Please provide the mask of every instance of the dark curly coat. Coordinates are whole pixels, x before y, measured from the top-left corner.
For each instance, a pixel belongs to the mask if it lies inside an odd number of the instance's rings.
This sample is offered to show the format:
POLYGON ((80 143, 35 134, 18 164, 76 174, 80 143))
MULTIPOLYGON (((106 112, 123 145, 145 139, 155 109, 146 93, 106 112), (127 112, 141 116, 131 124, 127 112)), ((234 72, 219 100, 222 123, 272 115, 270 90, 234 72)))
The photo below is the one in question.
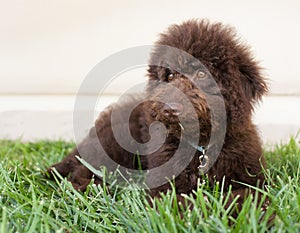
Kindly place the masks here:
MULTIPOLYGON (((218 23, 210 23, 205 20, 191 20, 178 25, 172 25, 160 37, 156 45, 165 45, 177 48, 186 52, 198 59, 205 67, 217 83, 225 102, 227 121, 226 136, 219 157, 207 174, 211 187, 217 181, 221 182, 225 177, 225 190, 231 185, 233 196, 240 195, 240 201, 248 192, 248 188, 240 183, 244 183, 255 186, 263 184, 265 178, 262 171, 265 166, 261 143, 257 130, 251 119, 254 106, 268 90, 259 66, 252 56, 248 47, 239 41, 233 29, 218 23)), ((169 132, 168 136, 159 149, 141 159, 143 170, 159 166, 169 160, 177 149, 180 138, 181 130, 176 113, 172 107, 166 109, 166 105, 156 101, 147 101, 134 109, 130 119, 130 130, 133 138, 142 143, 149 141, 149 127, 152 122, 159 120, 165 124, 169 132)), ((211 126, 210 111, 202 91, 194 86, 189 79, 180 73, 164 66, 154 65, 149 65, 148 74, 149 80, 169 83, 183 92, 192 104, 198 116, 197 122, 201 129, 199 145, 207 146, 211 132, 211 126)), ((137 169, 138 165, 134 159, 134 154, 123 149, 116 141, 112 131, 110 118, 113 107, 118 109, 119 113, 135 104, 134 100, 107 108, 99 117, 89 135, 79 146, 85 148, 86 153, 101 157, 95 149, 93 139, 98 138, 107 154, 121 165, 133 169, 137 169)), ((50 172, 53 167, 64 177, 68 177, 76 189, 84 190, 91 180, 93 174, 74 157, 79 154, 76 147, 63 161, 52 166, 48 171, 50 172)), ((175 179, 176 193, 189 193, 197 188, 197 179, 202 177, 198 170, 200 153, 198 150, 189 164, 175 179)), ((145 93, 151 97, 161 95, 165 90, 157 84, 149 83, 145 93)), ((182 99, 175 93, 173 97, 178 100, 178 105, 174 108, 184 117, 188 118, 190 109, 185 107, 182 99)), ((168 183, 159 187, 153 188, 150 192, 153 197, 170 188, 168 183)), ((164 54, 154 50, 151 56, 150 63, 157 60, 164 61, 164 54)), ((204 80, 208 74, 199 72, 200 78, 204 80)), ((182 63, 182 58, 174 57, 175 62, 182 63)), ((195 125, 188 125, 191 131, 195 125)), ((96 183, 102 182, 96 177, 96 183)), ((127 144, 132 144, 129 137, 127 144)))

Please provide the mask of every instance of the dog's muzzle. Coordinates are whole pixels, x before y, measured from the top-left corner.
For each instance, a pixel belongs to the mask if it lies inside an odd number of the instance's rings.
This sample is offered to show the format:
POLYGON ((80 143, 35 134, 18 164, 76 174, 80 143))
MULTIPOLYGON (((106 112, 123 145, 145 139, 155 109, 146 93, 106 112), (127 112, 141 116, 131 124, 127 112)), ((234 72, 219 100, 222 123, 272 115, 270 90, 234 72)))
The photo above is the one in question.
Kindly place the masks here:
POLYGON ((163 114, 168 117, 173 115, 174 116, 179 116, 183 111, 183 106, 182 104, 173 102, 174 103, 165 103, 163 107, 163 114))

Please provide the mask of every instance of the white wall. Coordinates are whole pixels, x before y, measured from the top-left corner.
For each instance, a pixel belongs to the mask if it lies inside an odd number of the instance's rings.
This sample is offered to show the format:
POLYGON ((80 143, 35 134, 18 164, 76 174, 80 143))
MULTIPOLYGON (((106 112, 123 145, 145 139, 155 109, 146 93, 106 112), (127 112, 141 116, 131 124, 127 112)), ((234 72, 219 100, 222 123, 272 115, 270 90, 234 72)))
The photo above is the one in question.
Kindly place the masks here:
MULTIPOLYGON (((272 84, 271 89, 273 94, 300 94, 299 62, 300 46, 300 1, 293 0, 283 1, 266 0, 240 1, 236 0, 226 1, 208 0, 202 1, 197 0, 187 1, 162 1, 158 0, 146 1, 131 0, 123 1, 46 0, 42 1, 33 0, 15 1, 0 1, 0 94, 24 93, 31 94, 35 93, 46 94, 74 94, 85 76, 95 64, 111 54, 128 47, 153 43, 157 37, 158 33, 172 23, 179 23, 184 20, 192 18, 207 18, 234 25, 243 39, 251 44, 256 55, 266 69, 266 73, 272 84)), ((119 80, 117 85, 111 87, 108 92, 118 92, 136 80, 144 79, 143 70, 133 76, 132 82, 119 80)))

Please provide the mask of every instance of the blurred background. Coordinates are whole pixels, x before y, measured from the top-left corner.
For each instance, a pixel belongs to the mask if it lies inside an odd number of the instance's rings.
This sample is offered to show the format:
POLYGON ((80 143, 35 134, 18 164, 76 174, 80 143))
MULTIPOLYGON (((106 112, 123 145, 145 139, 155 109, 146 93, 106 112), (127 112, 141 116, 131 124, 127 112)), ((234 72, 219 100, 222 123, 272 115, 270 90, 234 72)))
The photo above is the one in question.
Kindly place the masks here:
MULTIPOLYGON (((205 18, 234 26, 242 40, 251 45, 256 58, 260 61, 270 86, 270 93, 257 108, 254 119, 266 144, 285 141, 291 136, 295 136, 300 128, 299 116, 300 110, 300 79, 298 74, 300 47, 300 2, 295 0, 279 1, 266 0, 240 1, 236 0, 222 1, 213 0, 209 1, 195 0, 184 1, 166 0, 139 1, 135 0, 120 1, 46 0, 14 0, 8 1, 0 0, 0 139, 21 139, 25 141, 43 139, 60 139, 73 140, 73 108, 76 94, 80 85, 90 70, 98 63, 112 54, 124 49, 136 46, 153 44, 160 33, 171 24, 194 18, 205 18)), ((107 87, 99 105, 98 110, 117 99, 119 95, 131 86, 145 81, 146 67, 124 73, 116 78, 107 87)), ((90 95, 96 95, 99 93, 86 93, 90 95)))

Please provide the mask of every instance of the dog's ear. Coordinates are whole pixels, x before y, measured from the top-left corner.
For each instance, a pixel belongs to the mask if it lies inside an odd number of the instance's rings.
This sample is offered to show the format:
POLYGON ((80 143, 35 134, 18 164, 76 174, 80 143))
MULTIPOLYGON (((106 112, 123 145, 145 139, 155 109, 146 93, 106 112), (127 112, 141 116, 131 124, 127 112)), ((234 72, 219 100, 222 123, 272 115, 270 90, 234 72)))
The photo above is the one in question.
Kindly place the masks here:
POLYGON ((246 65, 240 65, 239 70, 242 75, 242 83, 245 95, 245 96, 252 104, 260 100, 261 100, 262 96, 268 92, 268 88, 264 78, 263 78, 262 74, 261 69, 258 65, 251 62, 250 64, 246 65))
POLYGON ((228 110, 230 111, 229 114, 230 120, 236 124, 245 124, 249 119, 256 103, 257 103, 268 90, 265 80, 262 75, 261 68, 253 61, 247 60, 247 62, 242 62, 237 66, 238 68, 232 75, 236 77, 240 81, 232 86, 231 89, 235 95, 232 95, 232 93, 228 92, 225 99, 231 100, 227 105, 228 110), (234 91, 232 88, 235 88, 234 91))

